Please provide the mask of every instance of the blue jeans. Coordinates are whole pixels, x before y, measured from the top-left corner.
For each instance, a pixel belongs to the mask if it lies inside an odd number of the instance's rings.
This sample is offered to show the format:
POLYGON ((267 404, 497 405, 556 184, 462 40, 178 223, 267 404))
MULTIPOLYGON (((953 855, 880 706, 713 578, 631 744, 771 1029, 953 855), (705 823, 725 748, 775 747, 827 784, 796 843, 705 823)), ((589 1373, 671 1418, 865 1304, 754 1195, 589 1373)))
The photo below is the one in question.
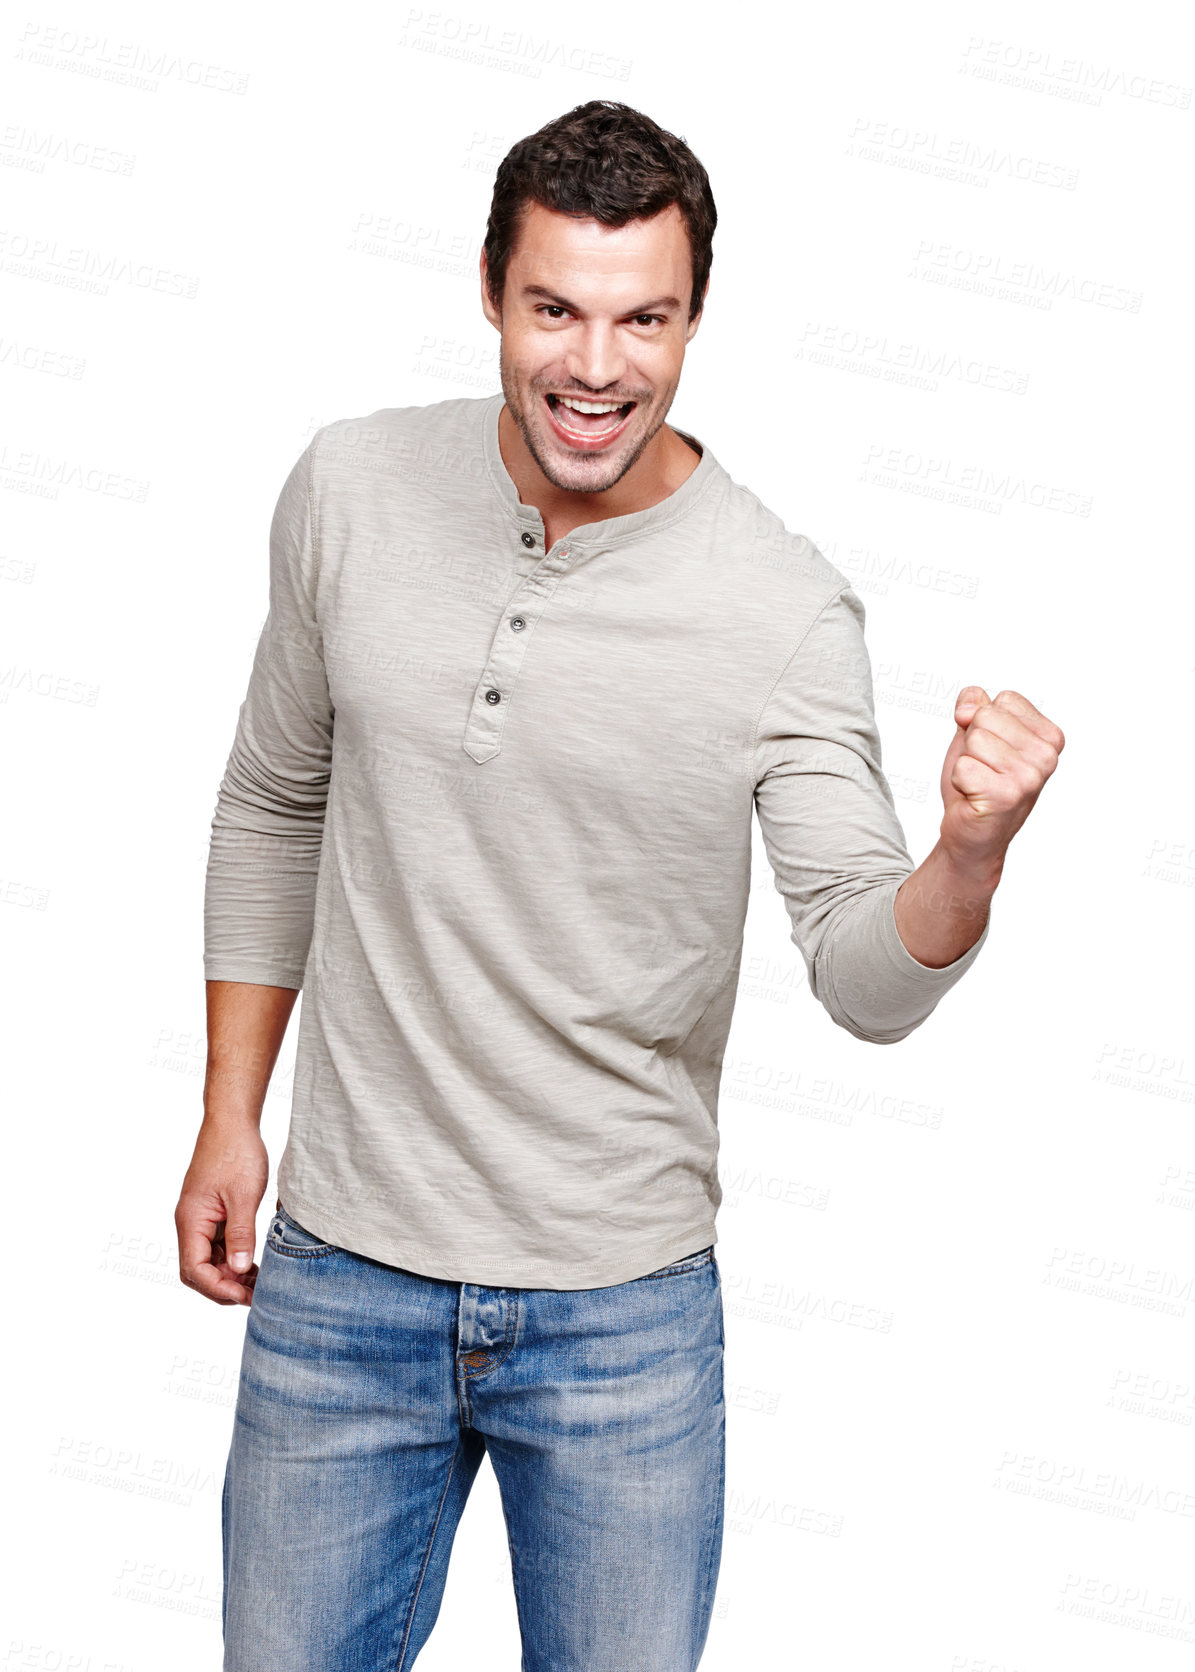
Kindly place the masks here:
POLYGON ((279 1208, 273 1215, 247 1320, 234 1425, 222 1496, 224 1672, 409 1672, 439 1613, 453 1538, 484 1453, 488 1452, 500 1488, 526 1672, 693 1672, 705 1645, 721 1554, 725 1479, 722 1296, 712 1246, 630 1282, 584 1290, 493 1288, 426 1277, 320 1242, 279 1208))

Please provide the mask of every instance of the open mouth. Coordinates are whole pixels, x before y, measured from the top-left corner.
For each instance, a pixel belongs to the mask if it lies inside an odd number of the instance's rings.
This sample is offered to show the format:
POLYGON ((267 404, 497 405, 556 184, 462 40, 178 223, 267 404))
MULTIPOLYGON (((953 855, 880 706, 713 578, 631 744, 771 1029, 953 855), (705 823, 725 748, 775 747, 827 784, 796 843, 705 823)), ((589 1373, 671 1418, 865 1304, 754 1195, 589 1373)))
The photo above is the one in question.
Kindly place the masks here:
MULTIPOLYGON (((553 393, 544 397, 554 429, 565 442, 574 447, 589 448, 606 445, 620 433, 629 419, 637 403, 630 401, 609 410, 581 411, 553 393)), ((582 405, 606 409, 610 403, 586 401, 582 405)))

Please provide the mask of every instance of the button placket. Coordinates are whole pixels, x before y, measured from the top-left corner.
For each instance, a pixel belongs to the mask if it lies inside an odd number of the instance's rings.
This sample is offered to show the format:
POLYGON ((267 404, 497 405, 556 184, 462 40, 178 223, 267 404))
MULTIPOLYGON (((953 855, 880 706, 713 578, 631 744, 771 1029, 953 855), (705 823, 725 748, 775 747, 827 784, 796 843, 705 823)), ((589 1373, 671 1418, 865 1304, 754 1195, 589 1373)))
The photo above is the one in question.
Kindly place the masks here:
POLYGON ((494 634, 487 659, 473 695, 462 744, 464 751, 480 765, 499 753, 506 716, 533 629, 557 585, 568 559, 567 551, 545 557, 506 602, 494 634))

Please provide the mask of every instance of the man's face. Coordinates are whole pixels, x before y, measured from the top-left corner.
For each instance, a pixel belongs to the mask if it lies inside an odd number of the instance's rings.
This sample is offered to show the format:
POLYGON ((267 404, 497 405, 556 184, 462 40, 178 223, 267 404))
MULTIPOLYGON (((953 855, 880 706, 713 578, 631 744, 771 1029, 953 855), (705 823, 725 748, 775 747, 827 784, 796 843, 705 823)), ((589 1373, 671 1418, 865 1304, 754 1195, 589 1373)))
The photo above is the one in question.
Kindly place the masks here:
POLYGON ((562 491, 590 493, 608 490, 632 467, 664 423, 678 386, 685 349, 702 316, 688 322, 693 263, 687 229, 675 203, 653 216, 614 229, 592 219, 576 219, 531 202, 523 211, 518 241, 508 261, 500 313, 489 299, 482 256, 482 303, 487 317, 501 332, 500 363, 503 398, 543 476, 562 491), (569 406, 569 399, 617 410, 586 413, 569 406))

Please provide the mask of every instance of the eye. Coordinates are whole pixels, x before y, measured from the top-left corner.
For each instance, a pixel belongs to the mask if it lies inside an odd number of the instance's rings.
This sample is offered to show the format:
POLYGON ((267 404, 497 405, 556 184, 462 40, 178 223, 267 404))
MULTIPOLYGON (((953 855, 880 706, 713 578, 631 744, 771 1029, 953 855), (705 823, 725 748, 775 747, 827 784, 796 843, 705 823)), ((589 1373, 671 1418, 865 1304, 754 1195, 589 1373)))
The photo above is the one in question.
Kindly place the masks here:
POLYGON ((535 311, 540 312, 546 312, 557 315, 563 314, 566 310, 562 307, 558 305, 545 304, 537 307, 535 311))
POLYGON ((653 321, 658 321, 662 324, 665 323, 664 316, 642 314, 635 317, 636 323, 645 322, 649 324, 653 321))

